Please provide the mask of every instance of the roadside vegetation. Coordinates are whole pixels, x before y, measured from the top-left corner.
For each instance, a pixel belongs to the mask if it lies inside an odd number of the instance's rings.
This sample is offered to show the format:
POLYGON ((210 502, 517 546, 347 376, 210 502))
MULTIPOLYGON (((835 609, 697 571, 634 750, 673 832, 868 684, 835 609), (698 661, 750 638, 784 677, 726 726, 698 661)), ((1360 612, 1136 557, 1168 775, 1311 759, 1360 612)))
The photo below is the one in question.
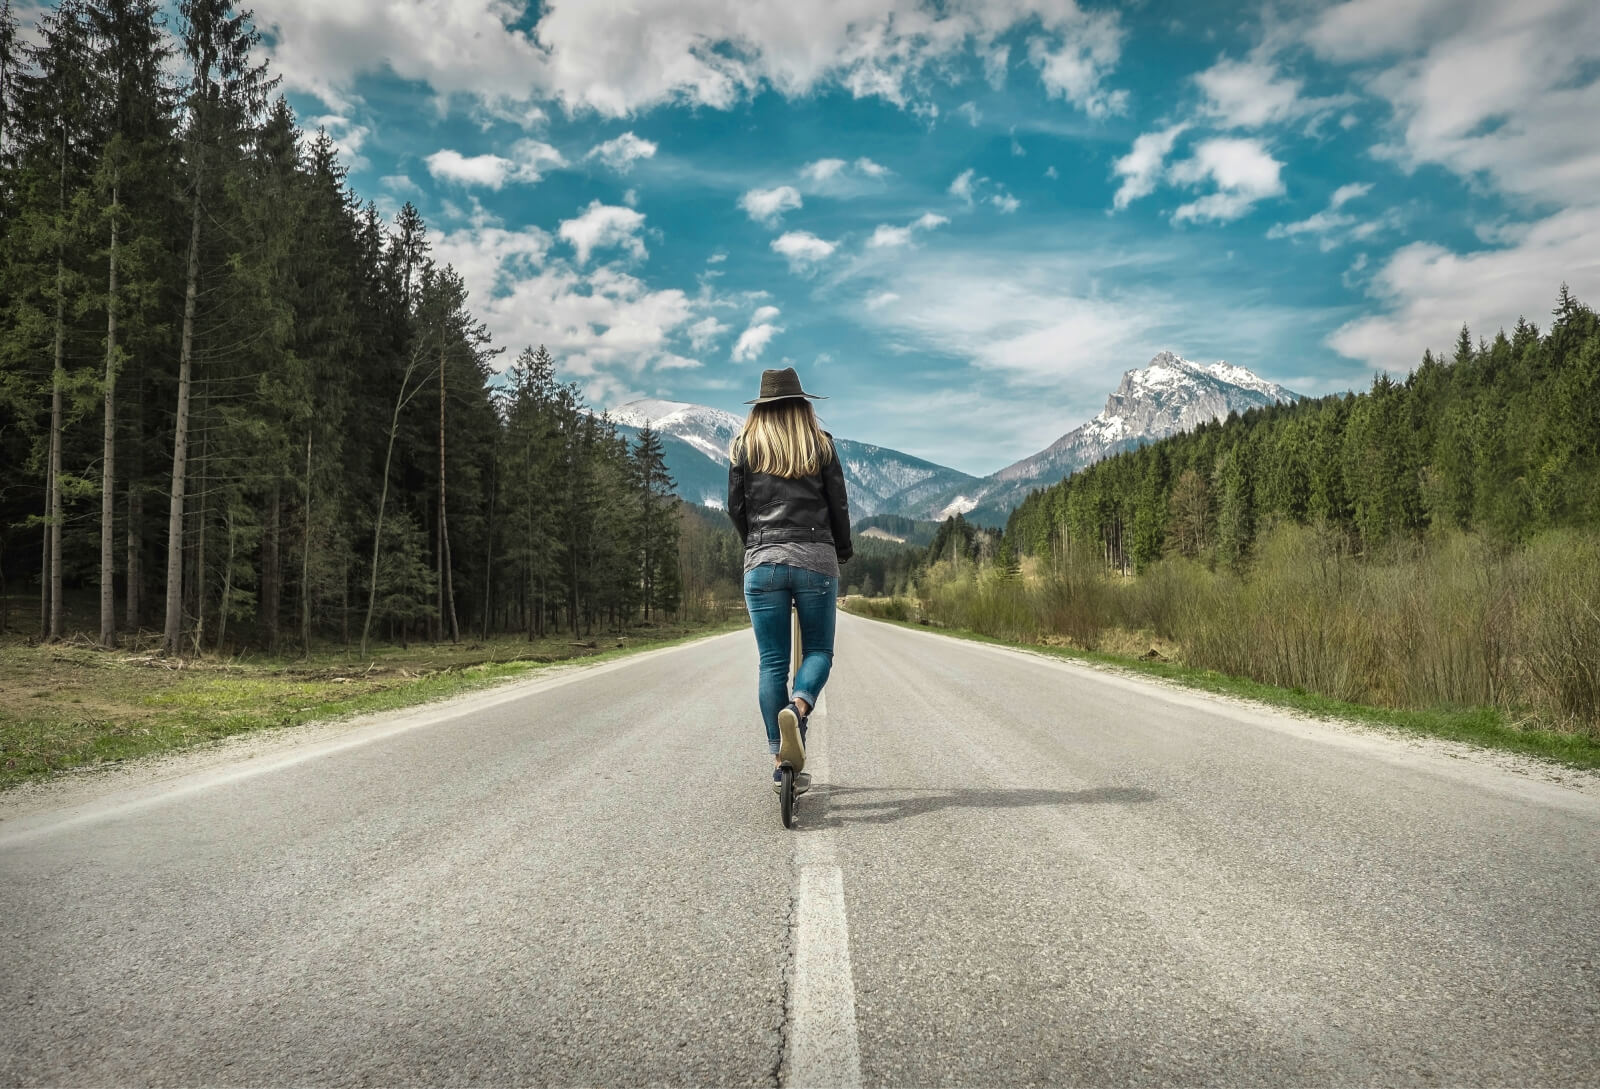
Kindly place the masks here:
POLYGON ((1238 415, 1103 461, 1025 499, 1000 532, 953 516, 911 565, 881 584, 891 596, 851 598, 854 612, 1113 660, 1208 688, 1245 693, 1310 711, 1379 721, 1600 767, 1600 319, 1562 286, 1548 333, 1525 321, 1488 343, 1461 329, 1452 358, 1427 353, 1403 383, 1380 375, 1369 392, 1304 401, 1238 415))

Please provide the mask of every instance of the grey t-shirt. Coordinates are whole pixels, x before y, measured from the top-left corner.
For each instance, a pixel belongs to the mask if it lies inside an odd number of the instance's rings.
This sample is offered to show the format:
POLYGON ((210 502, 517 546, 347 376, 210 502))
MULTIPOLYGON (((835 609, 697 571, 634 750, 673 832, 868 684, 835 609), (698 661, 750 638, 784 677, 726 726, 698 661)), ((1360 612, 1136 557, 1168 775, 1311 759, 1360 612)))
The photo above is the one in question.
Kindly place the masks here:
POLYGON ((761 544, 748 548, 745 554, 744 569, 747 573, 763 563, 781 563, 821 573, 838 578, 840 573, 836 550, 832 542, 808 542, 780 542, 761 544))

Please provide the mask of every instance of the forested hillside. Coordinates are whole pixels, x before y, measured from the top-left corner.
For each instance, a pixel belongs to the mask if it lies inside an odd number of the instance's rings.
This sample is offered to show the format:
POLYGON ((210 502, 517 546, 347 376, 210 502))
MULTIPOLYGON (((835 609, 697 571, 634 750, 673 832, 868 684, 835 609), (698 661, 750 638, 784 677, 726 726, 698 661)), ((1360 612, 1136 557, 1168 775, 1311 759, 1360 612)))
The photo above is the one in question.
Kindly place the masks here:
MULTIPOLYGON (((353 192, 327 132, 303 133, 259 57, 252 20, 226 0, 181 0, 173 27, 183 56, 171 56, 158 0, 67 0, 42 16, 36 45, 23 45, 7 1, 0 43, 0 603, 37 592, 39 635, 52 640, 83 631, 111 646, 123 631, 154 627, 169 653, 251 644, 271 648, 510 631, 586 631, 698 607, 713 586, 737 576, 737 560, 696 521, 680 557, 681 519, 656 436, 646 430, 631 443, 587 410, 577 386, 556 380, 556 361, 541 348, 524 347, 501 381, 490 381, 497 347, 473 315, 461 276, 431 260, 424 221, 408 203, 391 224, 353 192)), ((34 622, 10 609, 0 631, 34 622)))
POLYGON ((1418 536, 1431 528, 1479 531, 1502 541, 1522 541, 1550 527, 1600 527, 1600 321, 1562 285, 1547 334, 1527 320, 1485 342, 1463 327, 1448 360, 1424 351, 1420 365, 1401 383, 1379 374, 1369 392, 1257 409, 1101 462, 1031 496, 1010 517, 1006 537, 1022 554, 1089 547, 1122 571, 1141 570, 1169 552, 1239 565, 1249 557, 1260 529, 1277 521, 1317 524, 1346 535, 1357 551, 1370 554, 1391 540, 1418 536))
MULTIPOLYGON (((960 518, 946 522, 910 581, 918 609, 926 621, 1003 638, 1155 659, 1272 686, 1304 704, 1319 698, 1440 715, 1449 734, 1592 761, 1588 743, 1600 738, 1600 320, 1562 287, 1548 333, 1525 321, 1487 343, 1463 328, 1448 360, 1428 354, 1403 382, 1380 375, 1369 392, 1251 410, 1098 463, 1027 497, 1000 538, 960 518), (1527 729, 1553 731, 1551 742, 1517 739, 1527 729)), ((862 605, 880 615, 907 615, 907 601, 862 605)))

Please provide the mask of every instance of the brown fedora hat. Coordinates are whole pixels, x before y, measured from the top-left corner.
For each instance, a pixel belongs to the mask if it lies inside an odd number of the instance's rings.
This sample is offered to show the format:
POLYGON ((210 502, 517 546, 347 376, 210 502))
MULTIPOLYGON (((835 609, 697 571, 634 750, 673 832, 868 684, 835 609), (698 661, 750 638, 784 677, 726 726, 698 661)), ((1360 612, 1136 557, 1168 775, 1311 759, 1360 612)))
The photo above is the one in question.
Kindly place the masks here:
POLYGON ((744 402, 750 405, 757 405, 785 399, 801 398, 818 399, 828 398, 807 393, 802 389, 800 380, 794 368, 787 367, 782 369, 767 369, 763 371, 760 386, 760 395, 755 399, 744 402))

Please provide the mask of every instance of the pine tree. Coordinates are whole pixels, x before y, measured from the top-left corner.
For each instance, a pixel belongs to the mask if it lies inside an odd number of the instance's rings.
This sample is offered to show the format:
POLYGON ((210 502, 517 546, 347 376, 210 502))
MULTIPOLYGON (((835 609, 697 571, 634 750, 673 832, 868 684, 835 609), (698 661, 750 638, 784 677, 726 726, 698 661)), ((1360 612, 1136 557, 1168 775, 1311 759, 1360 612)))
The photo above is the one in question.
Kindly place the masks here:
POLYGON ((221 174, 232 167, 276 80, 267 78, 264 64, 255 64, 251 54, 260 40, 248 12, 234 13, 232 0, 183 0, 179 5, 183 51, 192 71, 185 103, 187 116, 184 139, 191 232, 187 252, 168 529, 164 645, 169 654, 179 653, 183 619, 184 582, 183 555, 191 389, 204 212, 221 192, 221 174))
POLYGON ((114 586, 115 570, 116 396, 118 377, 129 356, 129 346, 149 349, 151 328, 159 322, 157 307, 166 251, 161 238, 172 134, 172 96, 163 79, 163 64, 172 54, 160 24, 160 11, 154 0, 91 0, 86 13, 95 41, 95 80, 104 118, 95 190, 103 211, 107 277, 102 470, 101 474, 100 643, 112 647, 116 638, 114 586))

